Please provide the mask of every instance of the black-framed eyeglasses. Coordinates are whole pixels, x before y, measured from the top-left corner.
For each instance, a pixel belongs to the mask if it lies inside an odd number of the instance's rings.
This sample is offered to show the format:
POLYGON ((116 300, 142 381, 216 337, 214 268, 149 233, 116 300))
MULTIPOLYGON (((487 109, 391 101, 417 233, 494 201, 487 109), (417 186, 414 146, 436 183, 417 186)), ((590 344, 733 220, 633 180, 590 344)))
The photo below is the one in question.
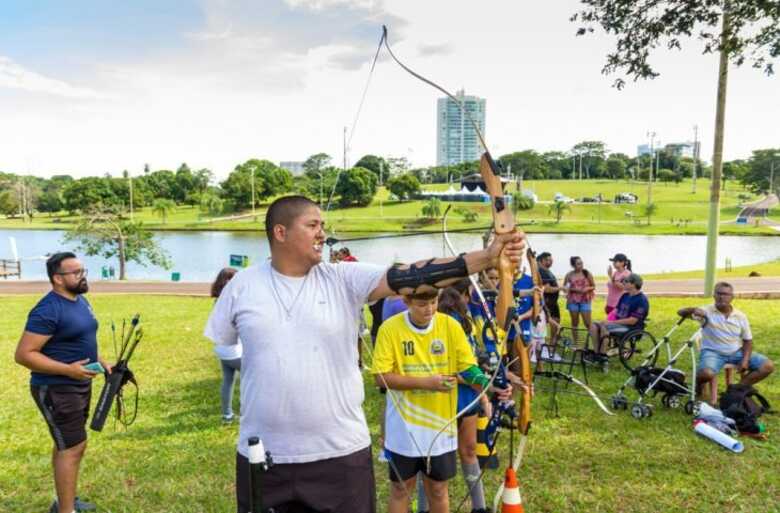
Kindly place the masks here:
POLYGON ((55 274, 62 275, 67 275, 71 274, 78 278, 81 278, 87 276, 88 272, 87 268, 84 268, 73 271, 62 272, 58 272, 55 274))

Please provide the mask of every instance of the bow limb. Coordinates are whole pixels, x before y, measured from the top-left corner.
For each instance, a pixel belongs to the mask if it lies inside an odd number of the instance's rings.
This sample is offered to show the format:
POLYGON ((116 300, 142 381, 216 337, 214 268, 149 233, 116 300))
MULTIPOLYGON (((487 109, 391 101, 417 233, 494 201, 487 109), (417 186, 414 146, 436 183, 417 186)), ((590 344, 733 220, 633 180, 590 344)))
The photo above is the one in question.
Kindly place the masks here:
POLYGON ((597 395, 589 386, 572 375, 563 373, 559 371, 543 371, 537 374, 556 379, 561 379, 574 384, 582 388, 587 394, 587 395, 593 399, 602 411, 608 415, 613 416, 614 412, 610 411, 600 398, 597 395))
POLYGON ((534 325, 538 324, 540 320, 543 307, 542 304, 542 293, 540 289, 544 286, 538 268, 538 263, 536 259, 536 254, 530 247, 526 247, 526 255, 529 266, 529 270, 534 284, 533 302, 532 313, 532 321, 534 325))
MULTIPOLYGON (((494 228, 497 235, 515 232, 515 225, 514 216, 506 202, 502 187, 498 166, 487 150, 481 157, 480 166, 480 172, 486 187, 486 191, 490 197, 494 223, 494 228)), ((499 282, 499 292, 497 300, 496 315, 499 326, 507 328, 507 322, 511 319, 514 309, 513 286, 514 276, 518 266, 510 260, 502 249, 498 260, 499 282)), ((518 427, 522 436, 527 435, 531 421, 531 395, 532 379, 531 366, 528 349, 523 342, 521 334, 517 333, 514 348, 515 355, 519 358, 520 376, 525 385, 521 397, 520 409, 518 417, 518 427)))
MULTIPOLYGON (((463 408, 438 431, 431 442, 426 455, 426 467, 430 470, 433 447, 438 438, 455 422, 467 412, 477 405, 486 394, 497 378, 501 369, 501 365, 498 365, 491 376, 487 386, 478 395, 475 399, 463 408)), ((473 275, 469 275, 470 282, 477 292, 481 302, 483 310, 486 315, 486 322, 488 322, 494 336, 496 336, 496 330, 484 295, 473 275)), ((452 205, 448 205, 442 219, 442 233, 445 243, 453 256, 457 255, 454 247, 448 235, 446 227, 447 217, 452 205)))

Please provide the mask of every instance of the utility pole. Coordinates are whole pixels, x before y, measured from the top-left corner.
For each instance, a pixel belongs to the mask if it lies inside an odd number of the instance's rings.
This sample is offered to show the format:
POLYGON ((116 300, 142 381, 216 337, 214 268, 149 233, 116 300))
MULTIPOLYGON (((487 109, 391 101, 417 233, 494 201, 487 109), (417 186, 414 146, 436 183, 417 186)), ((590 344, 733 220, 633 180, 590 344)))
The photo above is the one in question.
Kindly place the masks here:
POLYGON ((347 128, 346 125, 343 129, 343 169, 346 173, 347 167, 347 142, 346 138, 347 132, 347 128))
POLYGON ((133 206, 133 183, 131 173, 130 175, 129 171, 127 172, 127 176, 129 183, 129 203, 130 217, 131 223, 133 220, 133 213, 134 215, 133 206))
POLYGON ((698 125, 694 125, 694 166, 692 176, 692 194, 696 194, 696 189, 697 171, 699 164, 699 154, 698 131, 698 125))
POLYGON ((647 201, 647 205, 650 205, 652 201, 652 193, 653 171, 654 142, 656 132, 648 132, 648 136, 650 137, 650 159, 648 175, 648 186, 647 201))
POLYGON ((254 168, 251 168, 251 199, 252 213, 253 217, 256 213, 255 208, 255 177, 254 168))

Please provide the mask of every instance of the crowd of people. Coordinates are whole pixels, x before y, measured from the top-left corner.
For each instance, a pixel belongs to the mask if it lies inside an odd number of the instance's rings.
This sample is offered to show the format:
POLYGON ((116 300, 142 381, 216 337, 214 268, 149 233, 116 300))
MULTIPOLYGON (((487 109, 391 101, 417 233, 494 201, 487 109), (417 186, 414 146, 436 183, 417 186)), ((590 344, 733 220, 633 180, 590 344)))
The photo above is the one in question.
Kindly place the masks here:
MULTIPOLYGON (((319 206, 303 196, 289 196, 273 201, 266 214, 266 231, 272 258, 239 272, 223 268, 210 291, 215 301, 204 332, 214 343, 222 371, 221 414, 226 423, 233 420, 232 393, 236 372, 241 372, 239 437, 236 455, 236 496, 238 513, 250 511, 249 437, 260 437, 276 464, 261 474, 264 507, 279 513, 324 511, 366 513, 376 512, 375 482, 368 425, 362 408, 364 389, 358 342, 365 304, 373 314, 370 371, 387 398, 383 419, 382 448, 391 485, 388 512, 403 513, 417 485, 420 510, 441 513, 449 511, 448 481, 456 475, 458 456, 474 513, 488 512, 476 454, 478 414, 490 415, 489 393, 499 401, 511 401, 512 391, 533 387, 510 370, 506 387, 497 387, 477 361, 484 324, 492 317, 498 282, 497 262, 501 253, 518 266, 525 254, 524 234, 514 233, 496 236, 488 248, 451 258, 435 258, 389 268, 359 262, 343 247, 333 263, 322 263, 325 235, 319 206), (468 276, 480 273, 487 312, 468 276), (463 413, 455 429, 443 429, 458 411, 463 413)), ((76 496, 79 466, 85 450, 92 379, 100 373, 84 366, 98 361, 108 374, 112 367, 97 353, 97 319, 84 295, 88 290, 85 268, 73 253, 56 253, 46 263, 52 289, 31 311, 16 351, 16 361, 31 370, 31 393, 54 441, 52 464, 57 497, 50 512, 72 513, 96 508, 76 496)), ((605 318, 594 322, 591 310, 597 284, 579 256, 570 257, 571 269, 560 283, 552 271, 553 256, 545 251, 537 256, 541 286, 524 270, 515 277, 516 312, 506 339, 541 344, 562 327, 559 299, 564 294, 574 334, 589 329, 595 353, 608 356, 602 342, 608 334, 643 328, 650 310, 641 276, 632 271, 630 259, 619 253, 609 260, 605 318), (538 323, 531 320, 535 294, 543 294, 544 308, 538 323)), ((738 366, 744 383, 754 384, 773 372, 773 362, 754 351, 748 317, 731 305, 734 289, 726 282, 715 286, 714 306, 682 308, 678 315, 705 319, 698 382, 710 382, 727 362, 738 366)))

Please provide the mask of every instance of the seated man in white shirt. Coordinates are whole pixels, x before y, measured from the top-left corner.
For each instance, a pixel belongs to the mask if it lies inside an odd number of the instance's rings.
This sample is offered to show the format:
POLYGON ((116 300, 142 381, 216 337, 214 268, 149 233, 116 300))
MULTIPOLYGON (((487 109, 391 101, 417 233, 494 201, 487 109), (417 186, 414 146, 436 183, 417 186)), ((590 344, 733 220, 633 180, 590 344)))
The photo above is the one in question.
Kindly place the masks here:
POLYGON ((759 353, 753 351, 752 335, 749 322, 745 314, 731 305, 733 298, 733 287, 728 282, 718 282, 714 288, 714 304, 703 307, 690 307, 679 310, 678 314, 683 317, 693 317, 708 320, 702 330, 702 341, 697 382, 697 389, 714 380, 725 364, 732 364, 738 366, 742 384, 753 385, 764 379, 774 371, 774 364, 770 359, 759 353))

